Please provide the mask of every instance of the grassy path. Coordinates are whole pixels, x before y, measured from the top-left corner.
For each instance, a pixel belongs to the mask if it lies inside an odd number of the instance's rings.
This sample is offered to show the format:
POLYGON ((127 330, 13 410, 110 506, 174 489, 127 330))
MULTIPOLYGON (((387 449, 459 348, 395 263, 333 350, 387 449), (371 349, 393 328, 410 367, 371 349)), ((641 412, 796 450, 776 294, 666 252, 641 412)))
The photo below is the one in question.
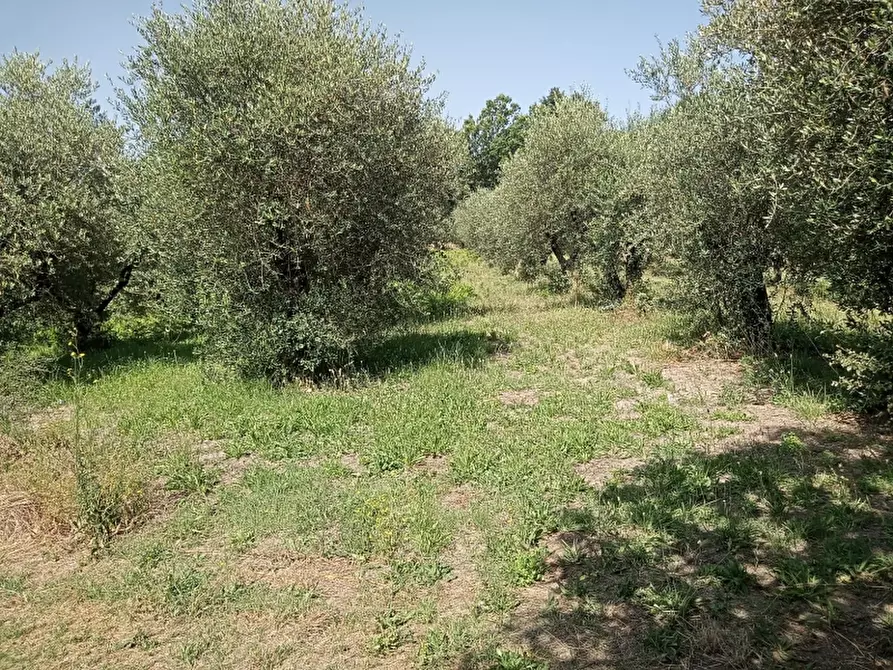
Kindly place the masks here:
POLYGON ((527 668, 650 667, 658 663, 697 667, 804 666, 886 668, 893 653, 893 478, 888 441, 830 416, 803 420, 783 408, 759 402, 741 381, 737 363, 689 359, 673 341, 673 317, 569 307, 465 258, 465 276, 477 293, 469 312, 394 336, 363 357, 360 374, 326 390, 298 388, 281 391, 212 374, 183 347, 146 351, 124 344, 105 360, 91 361, 79 422, 97 471, 116 477, 123 497, 145 507, 141 525, 121 534, 93 558, 53 534, 34 535, 34 490, 44 518, 71 512, 71 455, 58 442, 72 431, 71 386, 53 385, 45 393, 69 404, 34 416, 25 430, 42 446, 8 465, 0 501, 5 526, 0 545, 0 667, 71 668, 527 668))

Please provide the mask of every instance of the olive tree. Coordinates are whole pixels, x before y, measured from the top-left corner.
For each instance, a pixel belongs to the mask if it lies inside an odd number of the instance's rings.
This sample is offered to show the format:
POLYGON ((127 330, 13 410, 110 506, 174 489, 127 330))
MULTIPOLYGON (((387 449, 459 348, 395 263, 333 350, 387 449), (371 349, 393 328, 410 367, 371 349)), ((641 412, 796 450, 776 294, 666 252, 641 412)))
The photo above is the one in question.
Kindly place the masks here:
POLYGON ((411 65, 408 50, 367 25, 356 12, 324 0, 200 0, 176 16, 157 9, 138 25, 143 42, 129 60, 129 90, 122 99, 144 149, 163 167, 165 186, 178 193, 178 214, 164 223, 166 235, 186 258, 177 267, 191 266, 197 317, 212 353, 247 373, 283 379, 331 365, 357 339, 394 322, 401 284, 422 279, 430 262, 428 247, 440 237, 440 222, 458 187, 460 152, 456 134, 441 121, 441 103, 428 97, 431 80, 411 65))
POLYGON ((711 313, 718 327, 758 349, 768 344, 773 316, 767 289, 767 273, 778 265, 777 248, 770 230, 776 221, 771 199, 756 181, 760 156, 752 150, 760 127, 750 112, 750 92, 747 74, 734 59, 709 51, 705 42, 695 38, 685 48, 675 41, 662 49, 659 58, 642 62, 633 77, 653 89, 656 99, 667 103, 663 109, 653 115, 648 128, 651 143, 649 216, 655 239, 664 254, 679 260, 684 270, 689 307, 711 313))
POLYGON ((854 319, 853 324, 862 324, 860 338, 868 344, 838 352, 834 359, 844 373, 841 382, 865 408, 893 411, 893 261, 893 27, 893 4, 886 0, 784 0, 710 0, 704 3, 710 21, 704 33, 717 50, 724 49, 737 53, 750 78, 749 116, 758 120, 758 132, 751 146, 757 155, 759 187, 769 196, 778 215, 771 233, 783 250, 792 275, 804 284, 820 277, 830 281, 836 301, 853 312, 879 311, 882 319, 874 328, 866 325, 878 319, 854 319))
POLYGON ((135 253, 129 246, 128 213, 131 207, 131 167, 124 156, 122 133, 98 108, 93 98, 95 88, 87 68, 67 62, 52 68, 35 54, 14 53, 0 61, 0 324, 6 327, 48 325, 65 329, 76 328, 80 338, 89 337, 114 300, 126 286, 134 269, 135 253))
POLYGON ((582 94, 557 99, 553 113, 533 115, 523 148, 503 164, 501 181, 493 190, 483 192, 466 202, 455 213, 456 227, 467 243, 503 269, 517 269, 526 279, 545 274, 549 260, 554 258, 560 270, 570 279, 578 279, 581 272, 594 272, 597 280, 616 297, 622 297, 625 286, 618 264, 624 250, 624 236, 616 224, 614 196, 621 164, 618 154, 618 137, 600 106, 582 94))
POLYGON ((710 20, 706 33, 719 47, 739 52, 750 74, 750 115, 760 119, 760 132, 753 148, 759 154, 761 187, 773 197, 774 205, 784 216, 785 228, 776 232, 786 245, 792 269, 801 276, 829 278, 845 307, 877 309, 893 314, 893 77, 893 5, 886 0, 788 0, 779 3, 766 0, 710 0, 704 4, 710 20))

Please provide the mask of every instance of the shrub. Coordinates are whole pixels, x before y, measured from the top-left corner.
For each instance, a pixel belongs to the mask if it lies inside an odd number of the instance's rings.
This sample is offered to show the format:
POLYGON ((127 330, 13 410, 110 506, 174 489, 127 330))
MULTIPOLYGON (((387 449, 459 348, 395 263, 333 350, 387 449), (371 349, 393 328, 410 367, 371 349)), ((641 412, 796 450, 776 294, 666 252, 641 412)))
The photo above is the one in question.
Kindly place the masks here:
POLYGON ((124 157, 122 135, 119 129, 99 111, 92 98, 94 88, 88 69, 66 62, 52 70, 35 55, 16 53, 0 61, 0 326, 12 331, 33 331, 36 324, 77 328, 82 343, 103 318, 110 303, 126 286, 134 266, 134 256, 128 247, 127 214, 130 205, 128 164, 124 157))
POLYGON ((382 33, 368 27, 355 12, 323 0, 202 0, 176 17, 157 9, 139 27, 144 43, 128 61, 134 86, 123 101, 147 151, 162 166, 159 186, 173 193, 179 205, 174 217, 159 223, 175 258, 168 261, 174 268, 187 267, 198 323, 205 330, 208 354, 247 373, 281 380, 339 365, 343 352, 356 338, 392 323, 399 317, 399 285, 423 277, 430 262, 428 248, 441 234, 441 219, 459 187, 460 138, 440 120, 441 103, 427 99, 430 80, 409 66, 409 52, 382 33))
POLYGON ((893 417, 893 324, 887 322, 877 326, 877 333, 866 344, 858 348, 840 348, 832 358, 832 362, 843 371, 838 384, 854 398, 859 409, 870 412, 883 412, 893 417))

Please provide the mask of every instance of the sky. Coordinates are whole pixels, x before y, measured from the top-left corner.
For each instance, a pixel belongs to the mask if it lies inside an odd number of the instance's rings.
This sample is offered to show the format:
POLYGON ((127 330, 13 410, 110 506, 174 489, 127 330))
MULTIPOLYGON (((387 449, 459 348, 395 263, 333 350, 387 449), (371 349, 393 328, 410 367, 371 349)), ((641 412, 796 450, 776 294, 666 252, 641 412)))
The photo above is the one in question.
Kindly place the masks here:
MULTIPOLYGON (((437 75, 434 92, 447 92, 447 114, 457 120, 479 112, 486 100, 505 92, 526 109, 555 86, 565 89, 585 87, 616 116, 624 116, 627 110, 651 108, 649 93, 630 80, 625 70, 636 65, 640 56, 656 53, 658 36, 663 42, 695 29, 700 21, 699 0, 364 0, 350 0, 353 5, 363 4, 367 18, 412 46, 415 59, 424 59, 427 70, 437 75)), ((114 94, 109 78, 116 81, 121 74, 120 64, 139 39, 130 19, 150 12, 152 0, 0 0, 0 53, 39 50, 43 57, 57 62, 77 56, 81 62, 89 62, 101 86, 98 96, 103 103, 114 94)), ((166 11, 178 11, 180 1, 163 3, 166 11)))

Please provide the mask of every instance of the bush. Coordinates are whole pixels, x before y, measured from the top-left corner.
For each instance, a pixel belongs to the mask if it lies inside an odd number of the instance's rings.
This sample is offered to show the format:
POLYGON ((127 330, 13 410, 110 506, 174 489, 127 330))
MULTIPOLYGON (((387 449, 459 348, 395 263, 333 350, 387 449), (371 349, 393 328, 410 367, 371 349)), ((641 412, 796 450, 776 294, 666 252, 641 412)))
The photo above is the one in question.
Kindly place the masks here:
POLYGON ((893 324, 886 322, 876 327, 875 337, 859 348, 840 348, 832 358, 832 362, 843 371, 838 384, 855 399, 859 409, 870 412, 881 412, 893 417, 893 324))
POLYGON ((423 278, 430 262, 428 247, 441 236, 441 220, 460 185, 461 140, 440 118, 441 104, 427 98, 430 80, 409 66, 409 52, 368 26, 354 12, 322 0, 202 0, 176 17, 157 10, 139 26, 144 43, 128 61, 134 84, 124 104, 162 178, 156 182, 178 206, 160 225, 172 257, 164 262, 173 269, 189 267, 187 295, 192 294, 197 322, 204 330, 210 355, 245 372, 281 380, 339 365, 346 348, 359 337, 393 323, 400 315, 399 286, 423 278))
POLYGON ((94 88, 88 69, 66 62, 52 70, 36 56, 16 53, 0 61, 0 327, 19 336, 35 331, 35 326, 59 326, 62 332, 76 326, 83 341, 104 317, 109 304, 128 283, 135 259, 128 246, 127 213, 130 207, 129 167, 124 155, 121 131, 99 111, 92 98, 94 88))
POLYGON ((453 251, 432 253, 432 262, 425 278, 421 281, 407 282, 402 288, 401 302, 408 313, 423 321, 440 319, 455 316, 467 309, 469 301, 474 295, 473 287, 462 281, 462 273, 453 251))

